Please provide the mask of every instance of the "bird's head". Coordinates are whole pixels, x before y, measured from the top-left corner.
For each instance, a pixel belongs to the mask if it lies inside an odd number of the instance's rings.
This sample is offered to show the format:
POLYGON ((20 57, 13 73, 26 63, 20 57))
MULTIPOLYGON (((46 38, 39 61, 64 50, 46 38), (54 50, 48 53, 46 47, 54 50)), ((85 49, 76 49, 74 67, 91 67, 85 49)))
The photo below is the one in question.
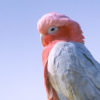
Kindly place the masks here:
POLYGON ((53 13, 49 13, 45 15, 39 20, 37 25, 38 29, 38 30, 40 33, 40 35, 43 46, 46 46, 53 41, 57 40, 61 40, 70 41, 84 43, 84 36, 82 35, 82 31, 78 23, 74 21, 68 17, 64 15, 55 13, 56 12, 51 12, 53 13))

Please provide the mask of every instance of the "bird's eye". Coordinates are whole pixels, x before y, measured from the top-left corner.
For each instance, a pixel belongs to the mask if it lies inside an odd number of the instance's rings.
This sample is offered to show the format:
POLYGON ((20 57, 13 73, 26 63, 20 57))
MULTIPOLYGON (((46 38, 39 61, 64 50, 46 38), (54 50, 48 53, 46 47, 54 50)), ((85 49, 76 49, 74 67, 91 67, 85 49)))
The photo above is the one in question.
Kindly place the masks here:
POLYGON ((54 26, 52 26, 48 29, 48 33, 51 34, 56 33, 54 32, 58 31, 58 28, 54 26))

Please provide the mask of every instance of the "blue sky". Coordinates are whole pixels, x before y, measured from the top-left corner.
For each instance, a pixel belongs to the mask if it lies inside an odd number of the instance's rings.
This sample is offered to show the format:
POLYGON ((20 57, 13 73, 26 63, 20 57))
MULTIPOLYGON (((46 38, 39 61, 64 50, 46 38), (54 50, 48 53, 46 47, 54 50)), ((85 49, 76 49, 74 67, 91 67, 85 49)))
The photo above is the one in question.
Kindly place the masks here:
POLYGON ((44 87, 43 76, 43 70, 41 58, 42 46, 40 42, 40 39, 39 34, 37 30, 37 22, 40 17, 46 13, 54 11, 55 12, 65 14, 80 24, 83 31, 83 33, 86 39, 85 38, 85 43, 86 47, 90 50, 93 56, 100 62, 100 10, 100 1, 98 0, 35 0, 0 0, 0 100, 46 100, 46 95, 44 87))

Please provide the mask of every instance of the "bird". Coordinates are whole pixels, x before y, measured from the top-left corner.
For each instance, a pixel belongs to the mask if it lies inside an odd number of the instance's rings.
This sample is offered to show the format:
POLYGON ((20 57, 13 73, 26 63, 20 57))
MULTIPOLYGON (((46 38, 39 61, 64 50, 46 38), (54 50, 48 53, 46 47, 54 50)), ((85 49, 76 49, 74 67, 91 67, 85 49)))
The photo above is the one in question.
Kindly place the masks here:
POLYGON ((42 16, 39 20, 37 24, 37 28, 40 34, 41 41, 43 46, 42 58, 44 73, 44 82, 47 94, 47 99, 50 100, 100 100, 100 64, 95 59, 86 47, 82 30, 80 26, 77 22, 65 15, 54 12, 50 12, 42 16))

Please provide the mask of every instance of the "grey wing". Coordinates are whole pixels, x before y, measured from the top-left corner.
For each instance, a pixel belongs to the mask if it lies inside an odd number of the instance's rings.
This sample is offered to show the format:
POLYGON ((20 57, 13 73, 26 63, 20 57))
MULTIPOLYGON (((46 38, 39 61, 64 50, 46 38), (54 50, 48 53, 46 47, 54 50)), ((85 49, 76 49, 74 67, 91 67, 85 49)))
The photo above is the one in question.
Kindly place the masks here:
POLYGON ((59 94, 60 92, 65 95, 68 100, 100 100, 100 65, 92 56, 83 44, 79 43, 67 42, 61 42, 57 44, 56 44, 54 48, 52 50, 49 56, 48 61, 48 69, 50 80, 54 88, 58 93, 59 94))

